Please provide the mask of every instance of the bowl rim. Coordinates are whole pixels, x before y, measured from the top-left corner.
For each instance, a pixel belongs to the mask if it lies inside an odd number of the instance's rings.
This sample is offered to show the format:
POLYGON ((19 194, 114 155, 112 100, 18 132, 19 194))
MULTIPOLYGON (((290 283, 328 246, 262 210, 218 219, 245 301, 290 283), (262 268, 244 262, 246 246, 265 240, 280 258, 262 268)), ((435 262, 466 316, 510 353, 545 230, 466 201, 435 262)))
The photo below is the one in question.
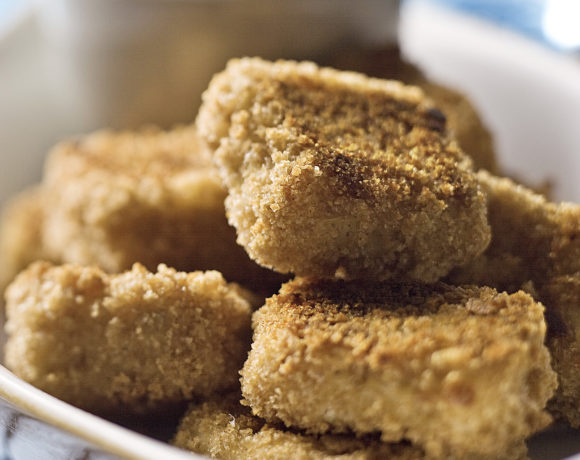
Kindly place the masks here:
POLYGON ((106 452, 128 460, 147 460, 163 458, 165 460, 190 460, 207 458, 192 452, 188 452, 120 426, 75 407, 40 390, 25 382, 17 377, 5 367, 0 365, 0 397, 22 412, 90 443, 106 452))

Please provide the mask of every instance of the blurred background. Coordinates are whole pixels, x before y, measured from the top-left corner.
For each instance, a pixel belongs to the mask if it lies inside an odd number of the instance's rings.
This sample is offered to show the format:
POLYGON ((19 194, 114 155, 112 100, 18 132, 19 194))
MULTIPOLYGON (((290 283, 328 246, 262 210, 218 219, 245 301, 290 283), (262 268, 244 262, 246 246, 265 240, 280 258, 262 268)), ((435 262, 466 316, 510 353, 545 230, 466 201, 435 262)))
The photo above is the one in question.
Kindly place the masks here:
MULTIPOLYGON (((0 163, 0 200, 41 176, 42 159, 49 147, 62 138, 102 128, 133 128, 148 123, 164 126, 193 121, 202 93, 212 74, 222 68, 228 57, 252 54, 270 58, 281 57, 319 59, 327 51, 386 47, 398 43, 405 58, 419 66, 432 79, 458 89, 468 95, 494 133, 497 146, 507 170, 519 167, 526 151, 527 175, 536 182, 547 180, 557 172, 545 168, 543 158, 527 153, 577 149, 577 141, 564 132, 558 146, 546 134, 530 140, 527 132, 552 132, 578 115, 580 97, 580 1, 572 0, 318 0, 0 0, 0 155, 11 160, 0 163), (546 83, 561 88, 553 95, 530 99, 528 105, 515 108, 504 101, 522 98, 523 92, 541 93, 546 83), (549 127, 534 114, 555 105, 572 107, 556 116, 549 127)), ((580 199, 580 186, 563 184, 557 192, 561 198, 580 199)), ((572 169, 580 159, 566 159, 572 169)))
POLYGON ((580 50, 580 2, 573 0, 433 0, 434 3, 490 21, 504 27, 515 30, 525 35, 559 51, 572 52, 580 50))

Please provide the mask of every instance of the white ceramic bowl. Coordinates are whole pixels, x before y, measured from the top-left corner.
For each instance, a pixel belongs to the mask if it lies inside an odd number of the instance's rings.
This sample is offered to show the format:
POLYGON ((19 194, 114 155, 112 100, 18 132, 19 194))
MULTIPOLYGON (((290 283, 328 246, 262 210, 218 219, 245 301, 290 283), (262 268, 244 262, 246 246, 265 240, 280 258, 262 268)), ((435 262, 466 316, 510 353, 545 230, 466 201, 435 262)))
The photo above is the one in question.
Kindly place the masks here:
MULTIPOLYGON (((464 90, 470 95, 495 133, 502 164, 508 169, 532 181, 553 180, 558 197, 580 201, 580 114, 580 64, 515 35, 478 21, 453 14, 429 5, 408 1, 402 12, 400 43, 407 55, 435 78, 464 90)), ((74 408, 31 387, 0 367, 0 446, 8 459, 56 459, 75 458, 109 460, 118 458, 184 460, 193 456, 74 408)), ((38 69, 31 46, 42 34, 32 18, 17 34, 0 45, 0 110, 0 202, 17 189, 38 179, 44 148, 58 137, 82 128, 90 99, 68 99, 59 105, 49 96, 55 89, 55 80, 35 79, 34 70, 38 69), (17 82, 17 91, 8 94, 5 84, 17 82), (40 112, 29 113, 26 123, 26 105, 40 112), (50 110, 56 107, 60 116, 51 116, 50 110), (14 116, 19 117, 19 123, 14 124, 14 116), (22 56, 31 59, 23 64, 22 56)), ((533 460, 559 459, 580 452, 580 432, 558 427, 534 438, 530 443, 530 453, 533 460)), ((61 88, 65 93, 70 89, 61 81, 61 88)))

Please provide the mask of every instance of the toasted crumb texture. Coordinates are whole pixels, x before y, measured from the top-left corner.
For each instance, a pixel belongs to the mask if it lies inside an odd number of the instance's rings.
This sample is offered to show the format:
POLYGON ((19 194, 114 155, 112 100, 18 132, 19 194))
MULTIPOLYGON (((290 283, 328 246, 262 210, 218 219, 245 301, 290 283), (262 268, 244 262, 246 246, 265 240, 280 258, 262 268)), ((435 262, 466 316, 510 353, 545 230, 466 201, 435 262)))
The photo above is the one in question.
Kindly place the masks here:
POLYGON ((451 282, 484 284, 512 291, 527 283, 532 285, 537 297, 546 307, 546 317, 548 324, 548 346, 552 355, 553 365, 559 376, 559 386, 554 399, 549 406, 552 411, 575 427, 580 427, 580 310, 580 290, 577 285, 580 271, 580 206, 569 203, 554 204, 548 201, 542 196, 508 179, 495 177, 482 171, 477 174, 488 196, 489 216, 493 240, 485 253, 466 266, 455 270, 449 278, 451 282))
POLYGON ((288 430, 279 425, 271 425, 252 415, 248 408, 240 404, 239 392, 210 400, 200 405, 192 405, 182 420, 172 443, 179 447, 216 458, 227 460, 280 460, 284 459, 311 460, 341 459, 348 460, 381 459, 406 460, 423 459, 424 455, 421 449, 405 443, 391 444, 381 442, 376 435, 358 438, 352 435, 328 435, 316 436, 288 430))
POLYGON ((7 202, 2 211, 0 222, 0 295, 19 272, 34 261, 48 257, 42 240, 42 229, 45 209, 42 190, 38 185, 23 191, 7 202))
POLYGON ((547 344, 551 353, 554 370, 558 373, 559 386, 555 397, 550 401, 549 409, 576 428, 580 428, 580 272, 572 275, 560 276, 553 279, 541 289, 541 298, 550 309, 546 312, 549 325, 547 344))
POLYGON ((462 150, 472 158, 474 169, 485 169, 497 174, 498 170, 492 136, 485 124, 467 97, 459 92, 441 85, 435 84, 425 77, 419 69, 403 59, 397 46, 390 46, 383 48, 345 51, 341 49, 337 55, 333 56, 327 61, 330 66, 340 69, 361 72, 372 77, 391 79, 418 86, 423 89, 426 94, 444 114, 447 119, 447 126, 454 135, 462 150))
MULTIPOLYGON (((395 443, 381 442, 377 435, 370 435, 357 437, 352 434, 341 434, 309 435, 299 431, 292 431, 279 424, 269 424, 257 417, 252 415, 249 409, 239 403, 239 392, 218 398, 213 398, 200 405, 192 405, 182 420, 172 443, 179 447, 222 460, 281 460, 291 458, 299 460, 377 460, 381 459, 400 460, 423 460, 428 458, 421 449, 407 442, 395 443)), ((527 450, 524 443, 517 443, 500 456, 470 456, 464 460, 514 460, 527 458, 527 450)), ((460 457, 448 457, 453 460, 460 457)))
POLYGON ((543 345, 546 327, 543 316, 543 307, 522 291, 512 295, 485 288, 397 283, 366 284, 297 279, 284 285, 278 295, 271 298, 253 316, 254 344, 242 371, 242 392, 253 413, 271 422, 282 421, 288 426, 299 427, 313 433, 342 432, 370 433, 380 431, 382 440, 392 442, 407 439, 423 448, 431 456, 498 455, 549 423, 550 418, 543 409, 556 387, 556 376, 550 367, 548 350, 543 345))
POLYGON ((88 265, 96 264, 112 274, 128 269, 137 261, 153 271, 160 262, 184 271, 216 269, 229 281, 236 281, 258 292, 270 295, 278 289, 283 280, 280 276, 255 264, 236 242, 235 230, 227 224, 224 207, 225 191, 217 174, 211 165, 206 151, 199 142, 194 127, 183 127, 167 131, 149 128, 136 132, 98 132, 75 141, 63 142, 53 149, 47 162, 44 182, 52 204, 45 228, 45 241, 54 258, 69 263, 88 265))
POLYGON ((497 164, 492 135, 467 97, 459 91, 423 79, 412 83, 422 88, 428 97, 430 97, 446 116, 449 129, 453 134, 462 149, 473 161, 474 169, 478 170, 482 168, 496 173, 499 169, 497 164))
POLYGON ((214 158, 228 191, 226 206, 230 223, 238 230, 238 241, 257 262, 283 273, 291 272, 299 275, 342 279, 406 277, 434 282, 453 267, 467 262, 483 251, 489 240, 484 198, 471 170, 471 161, 447 135, 444 116, 432 107, 419 88, 405 86, 398 82, 367 78, 363 75, 318 67, 314 64, 283 61, 274 63, 248 58, 230 61, 225 71, 215 76, 204 96, 197 123, 201 136, 215 152, 214 158))
POLYGON ((496 177, 485 171, 478 171, 477 176, 488 198, 488 214, 491 227, 492 239, 488 248, 482 255, 484 260, 475 259, 472 264, 457 269, 453 279, 461 281, 470 277, 477 282, 494 285, 494 278, 501 279, 500 275, 492 269, 486 274, 487 262, 493 263, 494 259, 512 260, 509 265, 520 268, 519 273, 506 266, 505 274, 512 284, 503 283, 502 289, 516 289, 523 283, 530 280, 541 286, 553 277, 573 274, 580 271, 580 206, 572 203, 551 203, 543 196, 507 178, 496 177), (473 269, 476 276, 470 275, 473 269), (479 279, 477 273, 482 274, 479 279))
POLYGON ((149 272, 141 265, 135 264, 130 272, 110 276, 97 268, 68 265, 56 266, 39 262, 30 266, 8 287, 6 297, 8 342, 5 351, 5 360, 8 367, 22 379, 55 396, 85 409, 100 413, 145 412, 201 395, 206 395, 235 386, 238 380, 238 373, 248 352, 250 333, 250 305, 239 293, 239 288, 226 283, 221 275, 216 271, 184 273, 160 265, 156 274, 149 272))
POLYGON ((580 235, 580 207, 568 203, 556 204, 549 202, 546 198, 507 178, 496 177, 485 171, 478 171, 477 176, 487 196, 488 204, 488 217, 491 228, 492 238, 489 246, 485 252, 471 263, 452 272, 449 279, 456 283, 471 283, 494 286, 498 289, 512 291, 519 289, 522 284, 530 280, 542 284, 550 277, 572 273, 580 270, 580 237, 576 242, 576 234, 580 235))

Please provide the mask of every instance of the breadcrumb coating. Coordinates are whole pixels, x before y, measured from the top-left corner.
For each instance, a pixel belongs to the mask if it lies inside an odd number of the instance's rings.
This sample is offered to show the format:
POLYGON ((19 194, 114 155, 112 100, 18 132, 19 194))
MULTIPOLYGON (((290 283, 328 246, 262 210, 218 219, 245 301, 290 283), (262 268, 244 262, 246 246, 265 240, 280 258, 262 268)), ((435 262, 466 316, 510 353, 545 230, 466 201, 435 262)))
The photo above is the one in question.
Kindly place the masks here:
POLYGON ((557 205, 546 200, 546 198, 507 178, 496 177, 485 171, 478 171, 477 176, 487 196, 489 221, 492 235, 490 245, 484 253, 469 264, 453 271, 449 279, 456 283, 470 283, 492 286, 502 290, 515 291, 529 280, 541 284, 551 277, 571 273, 580 270, 580 240, 575 244, 574 232, 580 232, 580 214, 578 206, 566 203, 557 205))
POLYGON ((398 47, 392 45, 387 47, 374 49, 355 49, 348 51, 341 49, 339 53, 326 61, 330 66, 343 70, 358 71, 373 77, 398 80, 407 84, 419 86, 425 93, 445 115, 447 120, 447 126, 453 134, 463 151, 472 158, 474 169, 485 169, 494 173, 498 173, 498 168, 492 135, 476 110, 466 96, 456 90, 435 83, 426 78, 418 68, 403 59, 398 47))
POLYGON ((543 409, 556 387, 556 376, 550 367, 548 351, 543 344, 546 330, 542 305, 523 292, 510 295, 489 288, 453 287, 443 284, 336 282, 296 279, 288 283, 253 316, 254 340, 250 354, 242 370, 242 392, 253 413, 271 422, 282 421, 287 425, 304 429, 312 433, 343 432, 369 433, 380 431, 382 440, 390 442, 407 439, 423 448, 431 456, 499 455, 506 449, 547 425, 551 419, 543 409))
POLYGON ((405 86, 398 82, 373 79, 358 74, 317 67, 314 63, 283 61, 271 63, 258 59, 231 60, 225 71, 215 76, 204 96, 197 123, 201 136, 215 152, 214 158, 228 191, 226 205, 229 221, 238 231, 238 241, 257 262, 281 272, 307 276, 345 279, 406 277, 434 282, 455 266, 466 263, 484 250, 489 240, 484 198, 471 170, 471 161, 446 134, 444 116, 430 104, 419 88, 405 86))
MULTIPOLYGON (((428 458, 421 449, 406 442, 396 443, 381 442, 377 435, 357 437, 352 434, 341 434, 309 435, 299 431, 292 431, 279 424, 269 424, 257 417, 252 415, 249 409, 239 403, 240 395, 236 392, 217 398, 215 397, 199 405, 191 405, 181 422, 176 435, 172 442, 176 446, 195 452, 224 460, 280 460, 290 458, 301 460, 375 460, 383 459, 398 460, 424 460, 428 458)), ((498 456, 485 456, 472 455, 464 460, 515 460, 528 458, 525 443, 517 443, 498 456)), ((459 457, 448 457, 452 460, 459 457)))
POLYGON ((559 386, 555 397, 550 401, 549 409, 562 418, 566 419, 574 428, 580 428, 580 272, 572 275, 560 276, 552 279, 542 289, 540 295, 543 302, 550 307, 546 315, 549 326, 549 330, 547 344, 551 353, 553 366, 558 375, 559 386))
POLYGON ((422 450, 407 443, 391 444, 381 442, 376 435, 359 438, 352 435, 309 435, 286 429, 282 426, 269 424, 257 417, 253 416, 248 408, 240 404, 239 391, 222 397, 211 399, 199 405, 192 405, 182 420, 172 444, 188 450, 224 460, 278 460, 290 458, 301 460, 353 460, 378 459, 413 460, 425 458, 422 450))
POLYGON ((138 413, 161 409, 170 404, 189 400, 194 396, 204 396, 236 386, 240 369, 247 354, 250 340, 250 306, 238 286, 226 283, 221 275, 216 271, 185 273, 160 265, 156 273, 149 272, 141 265, 135 264, 131 271, 116 275, 108 275, 98 268, 69 265, 57 266, 38 261, 22 272, 7 289, 6 298, 8 340, 5 349, 5 363, 17 376, 54 396, 93 412, 108 414, 122 413, 126 411, 138 413))
POLYGON ((48 258, 42 237, 42 232, 45 210, 44 195, 40 186, 33 186, 21 192, 6 203, 3 208, 0 222, 0 295, 6 287, 16 276, 22 270, 34 261, 48 258))
POLYGON ((46 244, 53 258, 69 263, 96 264, 112 274, 128 269, 137 261, 153 271, 160 262, 183 271, 216 269, 229 281, 235 281, 267 296, 276 292, 283 280, 281 276, 255 264, 236 242, 235 230, 227 224, 224 207, 225 191, 193 127, 188 126, 165 131, 154 128, 147 128, 137 132, 96 132, 75 141, 63 142, 53 149, 47 161, 44 181, 51 205, 44 232, 46 244))
POLYGON ((580 269, 580 206, 569 203, 552 204, 542 196, 508 179, 495 177, 481 170, 477 175, 488 196, 489 218, 492 231, 492 239, 489 247, 482 255, 466 266, 455 270, 449 278, 451 282, 483 284, 512 292, 525 284, 529 285, 537 297, 546 307, 546 317, 548 324, 548 335, 547 344, 552 355, 553 365, 559 376, 559 387, 549 407, 552 411, 575 427, 580 428, 580 331, 580 290, 577 286, 580 269))
POLYGON ((411 83, 422 88, 427 96, 433 100, 436 106, 440 108, 447 120, 447 125, 462 149, 473 160, 474 170, 484 169, 494 172, 499 172, 499 167, 496 160, 493 137, 479 114, 466 95, 456 90, 431 82, 425 78, 411 83))

